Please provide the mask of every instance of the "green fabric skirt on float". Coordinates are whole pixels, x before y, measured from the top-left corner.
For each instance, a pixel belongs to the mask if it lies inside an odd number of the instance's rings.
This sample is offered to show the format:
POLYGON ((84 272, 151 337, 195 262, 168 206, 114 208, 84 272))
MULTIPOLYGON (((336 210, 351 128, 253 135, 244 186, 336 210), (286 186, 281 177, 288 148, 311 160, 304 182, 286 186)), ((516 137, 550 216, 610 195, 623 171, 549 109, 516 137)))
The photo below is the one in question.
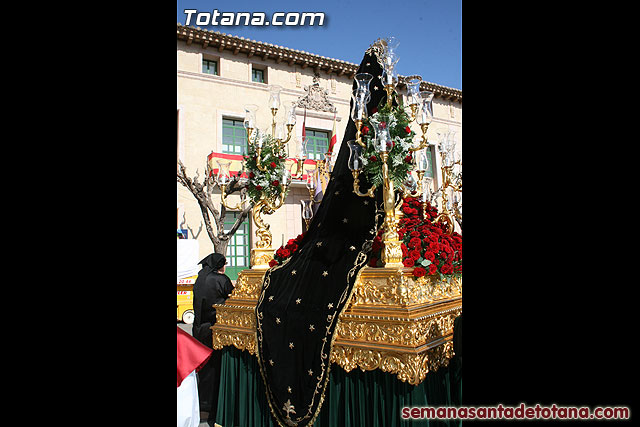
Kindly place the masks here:
MULTIPOLYGON (((403 407, 422 407, 461 406, 461 362, 456 355, 451 360, 449 365, 428 374, 423 382, 416 386, 398 380, 395 375, 378 370, 362 371, 357 368, 348 373, 337 365, 332 363, 328 387, 320 413, 313 427, 353 426, 358 427, 435 426, 461 426, 461 420, 403 420, 401 416, 403 407)), ((277 427, 270 413, 256 357, 234 347, 228 346, 223 348, 219 397, 216 423, 224 427, 277 427)))

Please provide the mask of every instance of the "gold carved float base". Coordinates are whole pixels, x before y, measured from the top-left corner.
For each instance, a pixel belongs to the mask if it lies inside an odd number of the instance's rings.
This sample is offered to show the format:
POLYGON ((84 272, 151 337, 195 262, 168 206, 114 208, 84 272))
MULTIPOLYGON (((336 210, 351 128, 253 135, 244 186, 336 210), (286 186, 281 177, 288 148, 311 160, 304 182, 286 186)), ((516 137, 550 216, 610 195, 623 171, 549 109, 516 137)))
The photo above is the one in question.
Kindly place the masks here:
MULTIPOLYGON (((448 364, 453 354, 453 321, 462 311, 462 282, 460 278, 437 280, 432 277, 415 278, 412 274, 413 268, 379 268, 363 267, 355 284, 352 296, 337 325, 336 336, 330 357, 331 362, 335 362, 348 372, 357 367, 364 371, 377 369, 394 374, 401 380, 416 385, 423 381, 428 373, 448 364)), ((241 350, 248 350, 252 355, 256 353, 254 310, 261 290, 262 278, 265 271, 244 270, 240 275, 233 293, 224 305, 216 305, 217 319, 213 328, 213 347, 218 349, 231 344, 241 350)))
POLYGON ((250 264, 252 269, 260 269, 264 271, 269 268, 269 262, 273 259, 274 249, 270 248, 263 248, 265 249, 255 248, 251 249, 250 258, 250 264))

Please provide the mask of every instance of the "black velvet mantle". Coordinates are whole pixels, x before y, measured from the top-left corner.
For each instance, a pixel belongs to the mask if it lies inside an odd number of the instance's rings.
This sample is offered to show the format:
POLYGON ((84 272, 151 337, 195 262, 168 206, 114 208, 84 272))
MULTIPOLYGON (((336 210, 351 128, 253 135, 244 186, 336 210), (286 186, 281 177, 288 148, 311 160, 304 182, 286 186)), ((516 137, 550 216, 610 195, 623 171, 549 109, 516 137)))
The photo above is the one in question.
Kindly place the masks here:
MULTIPOLYGON (((338 317, 348 301, 359 271, 366 265, 373 240, 382 221, 382 214, 376 214, 376 205, 380 206, 381 190, 376 190, 376 199, 359 197, 353 193, 353 176, 347 165, 349 154, 347 141, 355 139, 356 129, 354 122, 349 118, 334 169, 322 201, 297 252, 282 265, 271 268, 266 273, 256 310, 258 354, 258 361, 271 412, 280 426, 306 426, 312 424, 319 412, 329 378, 330 356, 338 317)), ((366 51, 357 73, 368 72, 374 77, 370 84, 371 99, 367 107, 369 114, 386 95, 381 79, 382 69, 376 56, 377 42, 366 51)), ((370 186, 363 176, 359 183, 364 192, 370 186)))

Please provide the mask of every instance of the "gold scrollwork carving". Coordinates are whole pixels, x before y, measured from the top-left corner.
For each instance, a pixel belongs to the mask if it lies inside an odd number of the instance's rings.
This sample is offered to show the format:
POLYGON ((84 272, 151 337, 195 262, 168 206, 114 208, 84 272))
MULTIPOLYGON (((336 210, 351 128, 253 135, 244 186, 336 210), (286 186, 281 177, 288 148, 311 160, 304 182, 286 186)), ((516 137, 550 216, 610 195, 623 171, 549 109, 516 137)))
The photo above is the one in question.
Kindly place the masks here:
POLYGON ((255 355, 256 353, 256 348, 255 333, 244 333, 213 328, 213 349, 221 349, 225 346, 234 346, 242 351, 247 350, 250 354, 255 355))
POLYGON ((335 346, 331 356, 331 361, 336 363, 348 372, 357 367, 363 371, 377 369, 394 374, 402 381, 417 385, 424 380, 428 372, 435 371, 443 366, 447 366, 453 354, 453 346, 450 341, 419 354, 379 350, 373 350, 353 347, 335 346))
POLYGON ((462 309, 457 309, 445 314, 438 316, 416 320, 401 320, 390 318, 384 318, 379 320, 361 319, 353 319, 344 314, 337 326, 337 337, 342 340, 405 346, 417 348, 444 336, 450 335, 453 331, 453 322, 460 313, 462 309))
POLYGON ((442 280, 431 277, 424 276, 416 279, 401 271, 393 275, 376 277, 375 275, 365 275, 356 285, 350 305, 396 305, 404 307, 411 305, 428 303, 461 295, 462 288, 461 279, 455 277, 442 280))

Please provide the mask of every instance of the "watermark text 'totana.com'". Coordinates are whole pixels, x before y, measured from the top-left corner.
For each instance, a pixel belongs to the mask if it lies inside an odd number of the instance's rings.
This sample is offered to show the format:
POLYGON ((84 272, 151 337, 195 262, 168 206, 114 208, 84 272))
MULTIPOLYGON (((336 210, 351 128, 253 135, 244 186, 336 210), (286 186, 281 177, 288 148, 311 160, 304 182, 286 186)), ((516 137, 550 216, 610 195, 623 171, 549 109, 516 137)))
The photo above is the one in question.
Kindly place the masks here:
POLYGON ((200 26, 270 26, 324 26, 325 12, 274 12, 270 19, 265 12, 221 12, 217 9, 213 9, 212 12, 200 12, 195 9, 183 9, 186 16, 186 25, 194 24, 200 26))

